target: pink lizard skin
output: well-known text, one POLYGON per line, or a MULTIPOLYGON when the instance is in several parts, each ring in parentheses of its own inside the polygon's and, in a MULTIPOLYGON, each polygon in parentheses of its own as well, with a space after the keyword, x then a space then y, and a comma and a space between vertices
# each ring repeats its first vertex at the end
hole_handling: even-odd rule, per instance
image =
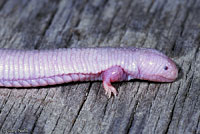
POLYGON ((162 53, 156 50, 143 48, 69 48, 67 49, 45 50, 18 50, 0 49, 0 86, 9 87, 33 87, 58 84, 75 81, 91 81, 102 80, 105 91, 106 94, 110 97, 112 93, 116 96, 117 92, 115 88, 111 85, 111 82, 121 81, 135 79, 140 79, 159 82, 172 82, 177 78, 178 74, 178 70, 175 64, 172 60, 162 53))

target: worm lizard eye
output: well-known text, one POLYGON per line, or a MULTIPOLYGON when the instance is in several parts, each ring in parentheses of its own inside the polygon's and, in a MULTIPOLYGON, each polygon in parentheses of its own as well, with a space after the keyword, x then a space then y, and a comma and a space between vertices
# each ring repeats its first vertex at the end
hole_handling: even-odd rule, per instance
POLYGON ((165 65, 164 70, 168 70, 168 66, 166 66, 165 65))

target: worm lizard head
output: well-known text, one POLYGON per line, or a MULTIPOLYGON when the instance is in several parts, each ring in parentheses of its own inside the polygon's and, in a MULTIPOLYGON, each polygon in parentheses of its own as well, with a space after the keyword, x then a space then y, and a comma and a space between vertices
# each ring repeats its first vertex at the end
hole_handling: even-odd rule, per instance
POLYGON ((141 50, 141 52, 139 55, 139 61, 138 65, 139 73, 139 78, 141 79, 153 81, 160 82, 171 82, 175 80, 178 76, 178 70, 175 63, 169 58, 165 55, 158 51, 150 49, 143 49, 145 50, 141 50))

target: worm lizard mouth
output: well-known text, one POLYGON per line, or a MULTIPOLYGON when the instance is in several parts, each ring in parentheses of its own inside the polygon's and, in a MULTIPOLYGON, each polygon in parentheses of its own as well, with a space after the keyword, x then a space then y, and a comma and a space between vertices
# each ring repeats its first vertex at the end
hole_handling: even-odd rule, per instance
POLYGON ((176 79, 172 78, 169 78, 159 75, 152 75, 152 77, 151 81, 162 82, 172 82, 176 79))
POLYGON ((172 82, 177 78, 169 78, 159 75, 151 75, 146 78, 142 77, 139 78, 141 79, 150 81, 159 82, 172 82))

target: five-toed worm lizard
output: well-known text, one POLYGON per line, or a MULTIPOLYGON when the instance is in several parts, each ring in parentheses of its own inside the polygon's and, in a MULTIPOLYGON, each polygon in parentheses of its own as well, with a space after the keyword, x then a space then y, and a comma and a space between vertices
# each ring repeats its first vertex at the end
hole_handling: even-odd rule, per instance
POLYGON ((45 50, 18 50, 0 49, 0 86, 9 87, 33 87, 58 84, 74 81, 85 81, 102 80, 105 92, 110 98, 112 92, 115 95, 117 95, 117 90, 110 84, 113 82, 134 79, 141 79, 153 81, 164 82, 171 82, 175 80, 178 74, 178 70, 174 62, 165 55, 160 52, 156 50, 143 48, 71 48, 67 49, 45 50))

